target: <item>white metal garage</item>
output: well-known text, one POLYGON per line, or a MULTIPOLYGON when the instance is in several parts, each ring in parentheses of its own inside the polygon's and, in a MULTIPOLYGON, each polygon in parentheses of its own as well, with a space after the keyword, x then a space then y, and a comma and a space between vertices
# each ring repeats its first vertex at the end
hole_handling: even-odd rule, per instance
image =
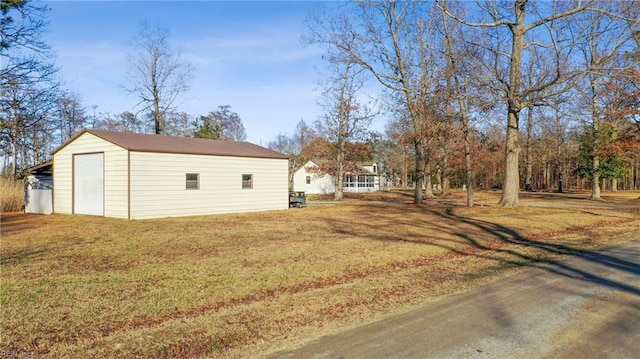
POLYGON ((97 130, 84 130, 53 152, 53 213, 82 214, 131 219, 139 219, 272 210, 288 208, 288 156, 250 143, 117 132, 97 130))

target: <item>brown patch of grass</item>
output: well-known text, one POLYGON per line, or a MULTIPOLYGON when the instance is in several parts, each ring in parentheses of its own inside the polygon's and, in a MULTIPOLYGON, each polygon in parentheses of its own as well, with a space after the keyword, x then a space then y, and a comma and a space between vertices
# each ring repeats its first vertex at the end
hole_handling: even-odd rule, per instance
MULTIPOLYGON (((59 357, 94 357, 137 356, 146 357, 259 356, 319 335, 371 320, 490 281, 524 267, 564 255, 615 244, 640 229, 639 212, 627 209, 625 200, 620 200, 621 210, 606 208, 481 207, 467 208, 445 204, 464 197, 457 193, 442 201, 434 199, 423 205, 405 204, 406 192, 350 195, 345 203, 307 208, 258 213, 137 221, 77 216, 2 215, 1 263, 2 347, 59 357)), ((570 198, 563 201, 551 199, 564 205, 575 200, 570 198)), ((479 196, 495 196, 491 191, 479 196)))

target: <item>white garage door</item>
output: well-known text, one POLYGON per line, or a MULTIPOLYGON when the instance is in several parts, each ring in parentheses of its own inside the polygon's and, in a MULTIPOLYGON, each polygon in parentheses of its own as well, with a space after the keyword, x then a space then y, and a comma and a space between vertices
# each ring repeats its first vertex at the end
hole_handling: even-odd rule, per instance
POLYGON ((98 215, 100 216, 104 215, 104 154, 100 153, 96 154, 74 155, 74 214, 98 215))

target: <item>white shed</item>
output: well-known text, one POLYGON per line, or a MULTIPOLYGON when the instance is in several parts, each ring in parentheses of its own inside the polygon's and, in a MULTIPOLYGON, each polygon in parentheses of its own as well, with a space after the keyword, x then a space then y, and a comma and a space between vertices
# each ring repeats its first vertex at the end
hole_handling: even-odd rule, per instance
POLYGON ((24 182, 24 191, 25 213, 52 214, 52 160, 32 167, 25 170, 26 176, 24 182))
POLYGON ((84 130, 53 152, 53 213, 94 215, 130 219, 138 219, 288 209, 288 156, 250 143, 115 132, 98 130, 84 130))

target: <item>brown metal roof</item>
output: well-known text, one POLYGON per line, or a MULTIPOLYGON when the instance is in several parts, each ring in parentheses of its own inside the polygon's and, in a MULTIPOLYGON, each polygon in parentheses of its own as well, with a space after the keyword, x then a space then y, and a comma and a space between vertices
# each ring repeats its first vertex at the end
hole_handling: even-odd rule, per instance
POLYGON ((24 170, 24 172, 29 174, 34 173, 49 173, 52 171, 53 161, 49 161, 42 163, 28 168, 24 170))
POLYGON ((66 142, 61 146, 54 150, 54 154, 73 141, 85 133, 89 133, 130 151, 206 155, 261 158, 284 159, 288 159, 288 156, 282 154, 272 150, 247 142, 239 142, 196 138, 178 137, 159 135, 143 134, 119 132, 100 130, 86 129, 81 132, 66 142))

